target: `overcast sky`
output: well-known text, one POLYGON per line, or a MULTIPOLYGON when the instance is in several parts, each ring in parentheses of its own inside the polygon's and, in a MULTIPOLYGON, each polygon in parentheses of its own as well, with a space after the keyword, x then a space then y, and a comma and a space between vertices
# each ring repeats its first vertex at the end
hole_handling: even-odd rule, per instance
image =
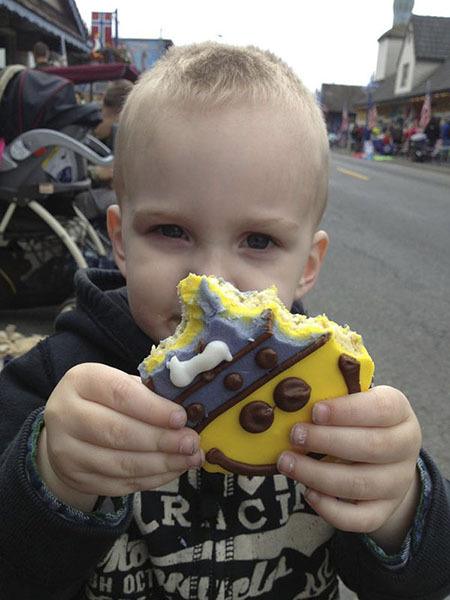
MULTIPOLYGON (((273 51, 284 59, 313 91, 325 83, 365 85, 376 68, 377 50, 377 39, 393 25, 393 0, 147 0, 75 0, 81 15, 90 30, 91 11, 111 12, 117 9, 119 20, 119 37, 128 38, 169 38, 177 45, 208 40, 213 40, 242 45, 252 44, 273 51)), ((415 0, 413 14, 450 17, 450 0, 415 0)))

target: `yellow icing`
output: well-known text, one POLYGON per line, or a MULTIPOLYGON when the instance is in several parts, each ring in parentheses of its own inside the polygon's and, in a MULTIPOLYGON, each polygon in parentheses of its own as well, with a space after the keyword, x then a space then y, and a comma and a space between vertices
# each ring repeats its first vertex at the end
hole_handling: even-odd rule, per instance
POLYGON ((202 310, 197 303, 201 282, 205 281, 212 292, 218 296, 225 310, 223 317, 229 316, 251 320, 258 316, 263 312, 270 309, 280 331, 294 340, 302 340, 318 333, 324 333, 331 330, 339 337, 347 352, 358 351, 362 345, 361 335, 351 331, 348 327, 343 328, 328 319, 324 314, 310 319, 303 315, 292 315, 278 298, 276 285, 264 290, 247 294, 241 292, 229 283, 219 278, 202 276, 192 273, 178 284, 178 290, 183 309, 182 320, 173 335, 159 344, 143 362, 148 375, 164 361, 165 357, 169 351, 174 351, 187 346, 201 333, 204 323, 202 310))
MULTIPOLYGON (((312 408, 316 402, 349 394, 345 381, 337 364, 342 351, 340 344, 332 337, 326 344, 269 381, 231 408, 214 419, 200 434, 201 446, 206 453, 213 448, 218 448, 230 459, 252 465, 275 465, 281 452, 290 448, 289 437, 294 423, 311 421, 312 408), (273 392, 277 384, 287 377, 296 377, 304 380, 311 388, 310 399, 304 408, 294 412, 286 412, 276 406, 273 399, 273 392), (239 415, 244 406, 256 400, 264 401, 274 408, 274 421, 269 429, 260 433, 249 433, 240 426, 239 415)), ((374 364, 364 347, 361 353, 353 356, 360 361, 360 383, 362 392, 369 388, 373 377, 374 364)), ((206 462, 204 468, 211 472, 227 472, 219 466, 206 462)))

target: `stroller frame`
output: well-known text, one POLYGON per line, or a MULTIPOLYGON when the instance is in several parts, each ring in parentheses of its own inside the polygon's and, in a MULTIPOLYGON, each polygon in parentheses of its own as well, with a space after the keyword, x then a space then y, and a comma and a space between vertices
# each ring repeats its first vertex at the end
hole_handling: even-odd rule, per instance
MULTIPOLYGON (((95 165, 110 166, 113 161, 113 156, 109 153, 109 149, 89 134, 84 138, 89 146, 61 132, 48 129, 33 129, 22 134, 6 146, 0 166, 0 174, 16 169, 19 163, 50 146, 64 148, 80 156, 95 165)), ((37 199, 58 193, 69 191, 73 193, 90 190, 91 182, 89 178, 68 184, 56 182, 44 182, 19 191, 0 186, 0 192, 4 198, 9 196, 10 202, 0 222, 0 245, 6 245, 5 235, 8 226, 18 206, 27 206, 46 223, 60 239, 73 257, 78 267, 85 269, 88 265, 82 253, 75 242, 66 230, 60 223, 37 199)), ((99 236, 83 213, 72 203, 74 213, 83 225, 99 256, 106 256, 106 250, 99 236)))

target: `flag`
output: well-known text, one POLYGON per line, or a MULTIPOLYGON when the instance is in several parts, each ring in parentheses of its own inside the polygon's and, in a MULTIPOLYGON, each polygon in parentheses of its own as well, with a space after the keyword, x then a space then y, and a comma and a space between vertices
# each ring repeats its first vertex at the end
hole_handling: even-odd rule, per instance
POLYGON ((347 103, 344 103, 344 104, 342 112, 341 122, 340 131, 344 132, 348 131, 349 125, 349 118, 348 114, 347 103))
POLYGON ((430 121, 431 117, 431 94, 429 82, 427 82, 427 90, 425 96, 424 102, 422 106, 419 123, 419 126, 424 130, 430 121))
POLYGON ((374 103, 373 102, 371 96, 369 96, 369 100, 367 114, 367 129, 372 130, 377 124, 378 117, 376 104, 374 103))
POLYGON ((112 47, 112 13, 100 12, 91 12, 91 33, 92 37, 101 48, 106 47, 112 47))

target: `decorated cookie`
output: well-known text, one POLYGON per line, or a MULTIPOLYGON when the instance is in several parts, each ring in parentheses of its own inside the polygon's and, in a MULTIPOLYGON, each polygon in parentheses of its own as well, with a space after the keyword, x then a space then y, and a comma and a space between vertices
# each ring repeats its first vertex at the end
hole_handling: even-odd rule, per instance
POLYGON ((182 405, 187 411, 188 425, 198 431, 206 458, 205 469, 211 472, 229 472, 248 475, 265 475, 277 473, 276 463, 280 453, 290 447, 290 430, 295 423, 311 421, 312 406, 318 401, 369 389, 373 377, 374 365, 358 334, 331 321, 324 315, 313 318, 291 314, 278 298, 275 287, 256 292, 241 292, 229 283, 219 278, 189 274, 178 286, 183 309, 183 318, 174 335, 162 341, 138 367, 143 383, 158 394, 182 405))

